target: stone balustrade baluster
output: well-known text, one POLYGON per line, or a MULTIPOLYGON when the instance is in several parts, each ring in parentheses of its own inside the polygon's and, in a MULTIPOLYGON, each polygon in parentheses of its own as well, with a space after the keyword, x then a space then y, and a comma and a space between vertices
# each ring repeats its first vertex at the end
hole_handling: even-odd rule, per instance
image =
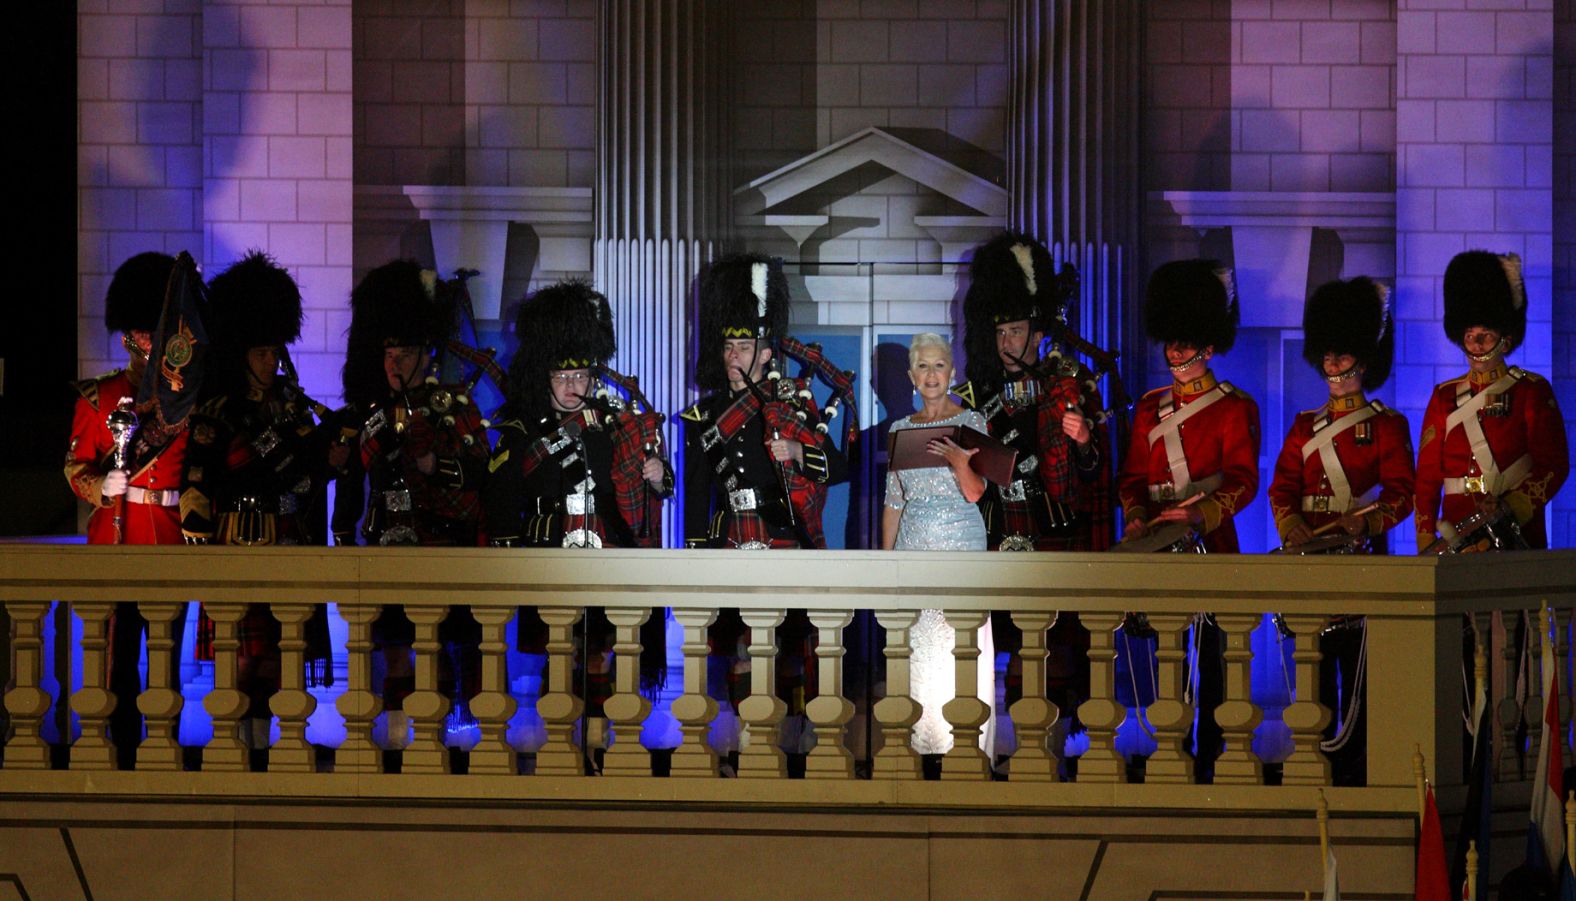
POLYGON ((1125 616, 1120 613, 1081 615, 1090 635, 1090 645, 1087 653, 1090 664, 1090 698, 1079 706, 1078 713, 1089 737, 1089 747, 1078 759, 1077 781, 1104 783, 1124 781, 1126 772, 1125 758, 1116 750, 1115 739, 1118 729, 1126 717, 1126 711, 1116 700, 1114 689, 1114 664, 1115 630, 1120 628, 1125 616))
POLYGON ((1251 699, 1251 632, 1262 622, 1258 614, 1229 613, 1216 615, 1215 619, 1223 634, 1225 666, 1224 701, 1215 709, 1215 718, 1222 731, 1225 746, 1215 765, 1214 780, 1215 784, 1262 784, 1263 765, 1252 749, 1253 732, 1262 720, 1262 711, 1251 699))
POLYGON ((875 613, 876 620, 886 631, 885 655, 886 663, 886 695, 874 705, 873 715, 880 726, 882 746, 875 756, 872 779, 917 780, 922 777, 921 759, 911 745, 912 728, 921 716, 920 706, 911 696, 911 659, 910 630, 918 620, 919 610, 880 610, 875 613))
POLYGON ((651 711, 651 701, 640 692, 641 628, 653 614, 648 607, 609 608, 605 611, 610 624, 614 627, 614 693, 604 703, 603 708, 611 733, 612 742, 605 751, 602 772, 608 776, 651 776, 651 755, 639 741, 641 725, 651 711))
POLYGON ((347 690, 337 699, 336 707, 345 721, 345 739, 335 753, 334 767, 335 773, 377 773, 382 771, 381 751, 372 741, 373 723, 382 710, 381 686, 374 687, 371 683, 372 624, 382 611, 379 605, 342 603, 337 606, 341 616, 348 624, 346 648, 347 690))
MULTIPOLYGON (((204 603, 204 611, 213 623, 214 686, 202 703, 212 719, 213 737, 203 751, 203 771, 238 772, 249 770, 249 751, 238 735, 239 722, 249 706, 249 699, 238 687, 239 622, 245 617, 248 607, 245 603, 204 603)), ((162 705, 165 684, 155 689, 156 676, 167 684, 169 677, 170 630, 171 626, 169 611, 150 609, 154 605, 140 604, 139 608, 148 622, 148 689, 139 698, 139 704, 147 720, 147 737, 138 749, 137 768, 180 769, 179 749, 175 747, 173 760, 167 756, 170 747, 155 741, 155 713, 149 707, 162 705), (155 755, 156 765, 144 766, 144 753, 155 755), (161 645, 156 659, 155 644, 161 645)), ((176 708, 167 715, 170 719, 179 708, 180 694, 174 693, 176 708)), ((169 734, 168 718, 160 731, 169 734)))
POLYGON ((1320 750, 1323 733, 1332 718, 1332 712, 1319 695, 1319 668, 1322 655, 1319 648, 1319 636, 1328 618, 1309 614, 1285 614, 1283 620, 1294 635, 1295 698, 1281 716, 1292 734, 1293 751, 1283 764, 1282 783, 1288 785, 1328 785, 1331 780, 1331 767, 1328 759, 1320 750))
POLYGON ((807 756, 805 778, 810 779, 854 778, 854 759, 843 734, 854 713, 854 705, 842 695, 845 648, 843 642, 843 631, 852 621, 854 611, 850 609, 824 609, 808 611, 809 622, 818 630, 818 641, 815 652, 818 670, 818 695, 806 705, 805 716, 813 725, 817 743, 807 756))
POLYGON ((992 761, 990 754, 979 746, 982 729, 991 714, 991 706, 976 696, 979 666, 993 665, 993 661, 980 661, 979 631, 989 620, 989 612, 976 610, 943 610, 944 619, 955 629, 956 643, 954 648, 955 696, 943 706, 943 715, 952 728, 953 746, 942 760, 942 780, 979 780, 989 778, 992 761))
POLYGON ((112 770, 116 768, 116 751, 108 736, 108 721, 117 704, 117 697, 108 690, 108 624, 116 606, 114 602, 74 602, 71 609, 83 622, 81 688, 71 694, 70 707, 80 718, 81 736, 72 744, 69 764, 71 769, 112 770))
POLYGON ((478 722, 481 739, 469 753, 468 772, 475 775, 513 775, 517 773, 517 752, 505 739, 509 721, 514 715, 519 704, 508 691, 506 628, 516 609, 508 606, 472 606, 472 614, 481 626, 481 691, 469 704, 471 712, 478 722))
POLYGON ((279 720, 280 738, 270 749, 267 768, 271 772, 315 772, 315 750, 305 737, 308 719, 316 709, 317 699, 306 690, 304 664, 306 646, 305 627, 316 609, 314 604, 277 603, 271 606, 271 612, 280 625, 280 686, 270 700, 269 709, 279 720))
MULTIPOLYGON (((182 752, 178 742, 178 717, 185 703, 174 675, 178 670, 172 657, 177 631, 183 627, 188 604, 182 602, 140 602, 137 610, 147 622, 147 683, 137 702, 145 721, 146 736, 136 752, 136 769, 181 770, 182 752)), ((233 691, 235 682, 234 627, 232 622, 230 686, 233 691)), ((241 712, 245 710, 246 698, 237 693, 241 712)), ((240 753, 241 769, 246 769, 245 748, 240 753)), ((238 741, 233 718, 230 736, 238 741)), ((219 735, 218 718, 214 717, 215 737, 219 735)), ((244 614, 246 604, 235 605, 244 614)), ((207 768, 207 750, 204 750, 204 768, 207 768)), ((205 699, 205 709, 213 714, 205 699)))
POLYGON ((1022 676, 1022 695, 1009 709, 1019 745, 1010 762, 1010 779, 1015 782, 1041 782, 1057 780, 1057 753, 1049 748, 1049 737, 1061 711, 1047 696, 1047 633, 1058 617, 1051 611, 1014 611, 1011 615, 1014 623, 1022 632, 1023 638, 1020 653, 1022 676))
POLYGON ((761 610, 741 610, 741 619, 750 630, 749 656, 751 667, 751 693, 739 706, 739 716, 745 725, 745 732, 741 739, 737 772, 740 778, 787 778, 786 756, 779 746, 778 730, 788 707, 777 695, 775 683, 776 631, 786 617, 786 608, 761 610))
POLYGON ((548 628, 546 649, 548 657, 545 675, 547 690, 539 700, 537 709, 545 724, 546 740, 537 753, 535 774, 541 776, 585 776, 584 762, 575 738, 575 728, 584 708, 584 702, 573 693, 575 643, 572 629, 581 617, 581 609, 577 607, 541 607, 538 612, 548 628))
POLYGON ((453 703, 439 684, 440 655, 445 651, 438 637, 439 624, 448 616, 448 608, 441 606, 407 604, 404 612, 414 626, 414 690, 404 701, 404 709, 412 722, 414 737, 402 753, 401 772, 435 774, 450 772, 449 754, 444 742, 447 716, 453 703))
POLYGON ((715 777, 718 771, 717 755, 707 741, 708 728, 718 712, 718 703, 707 694, 707 656, 709 652, 707 629, 717 618, 717 610, 710 608, 673 607, 673 616, 683 631, 682 651, 684 658, 683 678, 684 694, 674 700, 670 711, 679 724, 682 737, 680 746, 674 750, 670 772, 671 777, 715 777))
POLYGON ((5 769, 48 769, 50 765, 50 750, 41 733, 43 720, 50 707, 50 697, 41 687, 43 672, 43 620, 50 608, 50 602, 8 601, 5 606, 12 623, 13 637, 11 642, 13 687, 5 693, 4 699, 13 735, 5 745, 4 764, 5 769))
MULTIPOLYGON (((1144 714, 1153 731, 1157 747, 1145 763, 1144 783, 1169 784, 1186 784, 1194 781, 1194 760, 1186 750, 1186 735, 1194 719, 1196 705, 1186 700, 1186 647, 1190 615, 1181 613, 1150 613, 1147 620, 1157 635, 1156 664, 1156 697, 1144 714)), ((1148 642, 1136 642, 1141 649, 1148 642)), ((1140 671, 1135 660, 1133 672, 1140 671)))

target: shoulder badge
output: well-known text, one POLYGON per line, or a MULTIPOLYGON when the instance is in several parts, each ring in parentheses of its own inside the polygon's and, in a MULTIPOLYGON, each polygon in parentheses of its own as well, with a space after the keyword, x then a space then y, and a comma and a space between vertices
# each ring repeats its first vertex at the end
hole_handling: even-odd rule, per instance
POLYGON ((1509 367, 1509 374, 1519 380, 1525 380, 1533 382, 1543 381, 1543 377, 1533 372, 1528 371, 1515 366, 1509 367))
POLYGON ((703 409, 701 403, 697 403, 679 413, 680 417, 687 421, 699 423, 709 420, 709 411, 703 409))
POLYGON ((1374 409, 1376 413, 1383 414, 1391 414, 1395 413, 1379 400, 1375 399, 1369 402, 1369 406, 1374 409))
POLYGON ((72 382, 72 386, 82 398, 86 400, 93 409, 99 409, 99 386, 100 378, 91 378, 72 382))
POLYGON ((1219 381, 1218 386, 1222 391, 1223 393, 1230 394, 1236 393, 1237 390, 1233 384, 1227 381, 1219 381))

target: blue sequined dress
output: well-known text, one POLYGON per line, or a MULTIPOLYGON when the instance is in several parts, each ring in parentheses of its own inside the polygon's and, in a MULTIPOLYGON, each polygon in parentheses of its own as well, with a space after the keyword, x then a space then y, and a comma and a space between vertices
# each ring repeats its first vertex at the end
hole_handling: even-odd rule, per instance
MULTIPOLYGON (((902 511, 895 546, 897 550, 987 550, 987 537, 983 519, 976 505, 966 500, 951 468, 944 466, 888 472, 885 505, 902 511)), ((957 695, 953 652, 957 635, 940 610, 925 609, 910 631, 910 695, 922 706, 922 716, 912 729, 912 747, 919 754, 946 754, 953 746, 951 727, 942 714, 942 706, 957 695)), ((977 635, 981 650, 975 694, 991 708, 991 715, 982 728, 980 747, 995 751, 995 693, 994 650, 989 620, 977 635)), ((986 433, 985 419, 976 411, 964 411, 947 419, 916 424, 907 416, 891 425, 892 430, 959 424, 986 433)))

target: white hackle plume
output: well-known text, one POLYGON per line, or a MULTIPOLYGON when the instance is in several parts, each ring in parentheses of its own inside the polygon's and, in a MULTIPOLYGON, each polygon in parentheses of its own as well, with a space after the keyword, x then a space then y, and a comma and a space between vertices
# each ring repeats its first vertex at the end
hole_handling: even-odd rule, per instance
POLYGON ((418 274, 425 293, 429 300, 435 298, 437 283, 438 285, 438 273, 434 270, 424 269, 418 274))
POLYGON ((1024 275, 1026 288, 1030 296, 1037 296, 1037 285, 1035 277, 1031 248, 1025 244, 1019 243, 1012 246, 1011 251, 1024 275))
POLYGON ((1390 288, 1382 283, 1375 283, 1377 293, 1380 304, 1380 328, 1375 340, 1382 340, 1389 329, 1390 323, 1390 288))
POLYGON ((767 286, 768 264, 761 262, 752 263, 751 272, 751 290, 757 300, 757 318, 765 318, 767 311, 767 286))
POLYGON ((1519 310, 1525 307, 1526 301, 1525 289, 1522 272, 1522 261, 1519 255, 1514 253, 1505 253, 1497 256, 1511 289, 1512 302, 1515 309, 1519 310))
POLYGON ((1236 287, 1233 270, 1225 267, 1214 269, 1214 274, 1222 283, 1226 291, 1228 308, 1236 299, 1236 287))

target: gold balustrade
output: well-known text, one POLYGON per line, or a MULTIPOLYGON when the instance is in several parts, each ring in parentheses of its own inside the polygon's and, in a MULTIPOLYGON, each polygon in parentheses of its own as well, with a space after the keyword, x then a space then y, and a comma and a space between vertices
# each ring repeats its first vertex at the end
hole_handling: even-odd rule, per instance
POLYGON ((525 799, 1033 808, 1311 809, 1322 787, 1335 811, 1396 814, 1416 807, 1411 749, 1420 745, 1445 796, 1461 781, 1463 614, 1487 625, 1495 613, 1576 605, 1576 551, 1437 558, 830 552, 587 551, 467 549, 0 546, 0 597, 9 625, 5 702, 10 728, 0 772, 0 795, 122 794, 219 797, 525 799), (979 631, 991 611, 1008 611, 1026 634, 1021 652, 1024 696, 1008 710, 1020 740, 1007 781, 994 781, 976 745, 983 706, 964 692, 943 710, 957 740, 939 781, 925 781, 904 737, 920 712, 910 697, 907 634, 920 610, 934 608, 957 627, 956 684, 974 685, 979 631), (641 625, 653 607, 671 607, 683 641, 682 693, 671 705, 682 735, 667 777, 655 777, 633 740, 613 745, 600 778, 584 776, 577 726, 584 704, 570 689, 576 625, 586 607, 604 607, 615 631, 616 683, 604 710, 614 729, 632 733, 651 710, 636 677, 641 625), (1336 613, 1368 617, 1368 787, 1328 788, 1329 768, 1317 745, 1330 711, 1317 700, 1318 630, 1336 613), (236 686, 236 625, 249 603, 268 603, 282 626, 285 677, 271 704, 281 728, 266 772, 250 772, 232 726, 247 704, 236 686), (151 682, 138 700, 149 729, 133 770, 119 771, 103 733, 114 703, 104 680, 105 623, 114 601, 136 601, 150 625, 151 682), (303 730, 316 702, 301 683, 302 628, 315 603, 334 602, 349 625, 348 687, 337 703, 348 733, 330 772, 317 772, 303 730), (1142 784, 1132 784, 1112 739, 1128 712, 1115 701, 1111 636, 1128 610, 1145 610, 1158 634, 1159 695, 1147 713, 1158 742, 1142 784), (398 773, 384 773, 370 730, 382 704, 370 683, 370 624, 384 604, 402 604, 415 626, 415 692, 405 703, 416 733, 398 773), (1185 628, 1193 612, 1213 611, 1225 635, 1226 695, 1217 713, 1228 743, 1211 785, 1194 785, 1182 740, 1194 711, 1182 693, 1185 628), (1253 657, 1248 635, 1264 612, 1280 612, 1294 634, 1295 703, 1284 712, 1294 745, 1279 785, 1267 785, 1249 739, 1262 714, 1248 693, 1253 657), (783 755, 770 740, 785 712, 770 690, 775 629, 791 608, 805 608, 817 633, 820 692, 805 712, 816 739, 803 779, 788 779, 783 755), (202 600, 216 625, 215 686, 203 702, 216 727, 198 771, 184 771, 172 731, 182 700, 164 677, 181 603, 202 600), (748 742, 735 779, 722 779, 706 736, 719 704, 706 694, 706 629, 724 608, 738 608, 751 631, 752 697, 738 711, 748 742), (1078 711, 1091 736, 1073 782, 1060 782, 1047 739, 1062 712, 1046 696, 1046 632, 1061 610, 1076 611, 1090 630, 1091 696, 1078 711), (472 704, 482 735, 464 775, 451 774, 440 732, 450 703, 437 688, 438 625, 456 604, 468 604, 482 628, 482 692, 472 704), (532 775, 520 775, 504 733, 516 701, 507 693, 504 629, 519 606, 536 606, 548 628, 547 691, 537 705, 547 733, 532 775), (863 609, 886 628, 887 695, 867 713, 883 742, 868 779, 858 778, 844 732, 855 705, 838 693, 844 669, 842 630, 863 609), (83 622, 81 686, 68 700, 83 726, 65 769, 53 769, 41 728, 52 701, 41 687, 43 620, 52 600, 69 603, 83 622))

